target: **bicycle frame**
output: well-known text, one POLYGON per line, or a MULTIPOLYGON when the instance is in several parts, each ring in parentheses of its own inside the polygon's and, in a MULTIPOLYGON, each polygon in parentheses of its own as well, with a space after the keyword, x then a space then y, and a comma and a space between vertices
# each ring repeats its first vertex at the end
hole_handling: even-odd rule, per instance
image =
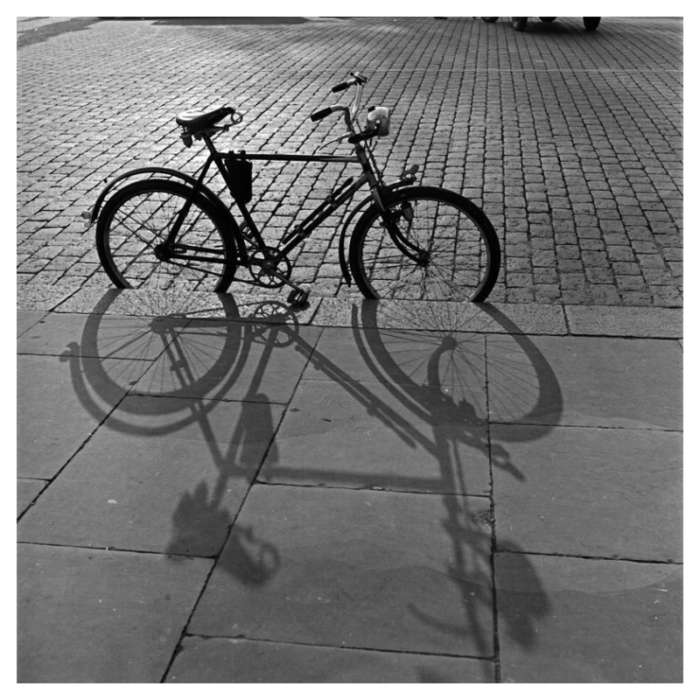
MULTIPOLYGON (((215 164, 239 210, 245 224, 243 232, 235 223, 226 205, 215 195, 220 207, 226 209, 232 221, 237 242, 239 263, 247 268, 257 264, 265 268, 265 272, 289 284, 289 280, 280 275, 273 267, 275 263, 284 258, 307 238, 311 235, 313 231, 344 204, 350 201, 365 184, 369 186, 371 194, 362 204, 372 200, 383 210, 380 190, 386 187, 377 178, 366 150, 361 143, 355 144, 355 156, 338 156, 326 154, 281 154, 249 153, 245 151, 222 153, 215 148, 210 135, 203 133, 202 137, 210 153, 194 185, 190 198, 185 203, 168 236, 167 245, 187 251, 187 246, 175 243, 181 225, 188 213, 191 204, 199 191, 212 192, 203 184, 212 164, 215 164), (224 157, 228 159, 250 161, 281 161, 286 162, 359 164, 363 172, 357 179, 349 178, 337 188, 301 222, 285 234, 282 239, 283 247, 274 251, 268 247, 247 206, 236 193, 236 185, 224 162, 224 157), (262 254, 264 262, 254 261, 249 253, 246 243, 251 244, 262 254)), ((346 226, 341 235, 340 261, 343 277, 349 285, 351 280, 342 245, 346 226)), ((171 252, 169 257, 194 260, 199 258, 171 252)), ((408 183, 412 175, 407 179, 390 185, 387 189, 393 189, 408 183)), ((351 118, 346 110, 346 122, 351 118)))
MULTIPOLYGON (((373 191, 379 184, 365 156, 367 166, 363 168, 363 172, 357 179, 349 178, 337 188, 303 220, 286 233, 282 239, 284 245, 278 252, 278 256, 286 256, 313 232, 324 221, 345 203, 352 199, 357 192, 367 183, 373 191)), ((223 162, 222 156, 209 141, 208 145, 211 153, 205 164, 201 178, 205 175, 212 162, 216 163, 218 169, 224 179, 250 234, 258 248, 266 252, 264 238, 256 225, 246 204, 237 197, 235 185, 223 162)), ((353 156, 251 153, 242 151, 226 153, 227 159, 270 162, 275 161, 311 163, 358 163, 358 158, 353 156)), ((247 260, 241 259, 242 264, 246 264, 247 260)))

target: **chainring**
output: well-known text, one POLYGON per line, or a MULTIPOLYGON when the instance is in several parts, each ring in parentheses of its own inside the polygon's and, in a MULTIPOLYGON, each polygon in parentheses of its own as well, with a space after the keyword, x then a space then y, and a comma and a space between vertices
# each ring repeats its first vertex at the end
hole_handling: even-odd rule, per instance
POLYGON ((264 288, 279 288, 285 284, 284 280, 270 273, 270 270, 273 270, 287 280, 291 277, 292 265, 289 259, 286 255, 282 255, 278 248, 271 246, 267 246, 263 249, 258 249, 250 256, 250 273, 253 279, 253 283, 264 288))

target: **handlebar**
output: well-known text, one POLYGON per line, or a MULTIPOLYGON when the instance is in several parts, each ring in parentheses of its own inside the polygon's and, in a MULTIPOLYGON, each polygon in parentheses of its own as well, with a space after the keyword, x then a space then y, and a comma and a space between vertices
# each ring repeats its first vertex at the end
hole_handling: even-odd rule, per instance
POLYGON ((352 106, 346 106, 338 104, 324 107, 312 113, 310 116, 311 121, 315 122, 320 121, 334 112, 340 111, 344 112, 345 121, 348 128, 354 137, 359 137, 353 126, 353 122, 359 108, 363 85, 367 82, 367 78, 359 73, 351 72, 351 78, 336 85, 331 88, 331 93, 341 92, 352 86, 357 86, 356 94, 352 106))

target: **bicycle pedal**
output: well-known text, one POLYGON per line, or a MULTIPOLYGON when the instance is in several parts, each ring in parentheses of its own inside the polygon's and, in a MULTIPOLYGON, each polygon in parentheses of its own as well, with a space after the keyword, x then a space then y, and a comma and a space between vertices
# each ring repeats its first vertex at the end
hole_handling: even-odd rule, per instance
POLYGON ((287 298, 287 302, 292 306, 296 307, 300 307, 304 306, 308 303, 309 293, 308 291, 301 289, 293 289, 290 293, 287 298))

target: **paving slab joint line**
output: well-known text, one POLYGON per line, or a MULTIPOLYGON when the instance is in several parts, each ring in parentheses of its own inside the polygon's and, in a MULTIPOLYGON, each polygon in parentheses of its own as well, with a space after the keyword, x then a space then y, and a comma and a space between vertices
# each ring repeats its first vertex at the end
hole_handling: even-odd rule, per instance
POLYGON ((566 559, 578 559, 590 561, 622 562, 631 563, 648 564, 665 565, 681 567, 684 565, 684 561, 648 559, 643 559, 624 557, 576 554, 553 552, 546 552, 522 550, 499 549, 492 551, 493 554, 509 554, 555 558, 566 559))
POLYGON ((365 651, 392 654, 404 654, 410 656, 421 656, 435 658, 468 659, 483 661, 495 662, 495 656, 485 656, 454 654, 439 652, 418 651, 344 645, 338 645, 307 642, 296 640, 289 640, 271 639, 254 637, 243 634, 238 634, 234 636, 226 636, 184 633, 178 646, 180 646, 183 638, 209 640, 226 640, 247 641, 265 644, 282 644, 303 647, 323 648, 344 651, 365 651))

